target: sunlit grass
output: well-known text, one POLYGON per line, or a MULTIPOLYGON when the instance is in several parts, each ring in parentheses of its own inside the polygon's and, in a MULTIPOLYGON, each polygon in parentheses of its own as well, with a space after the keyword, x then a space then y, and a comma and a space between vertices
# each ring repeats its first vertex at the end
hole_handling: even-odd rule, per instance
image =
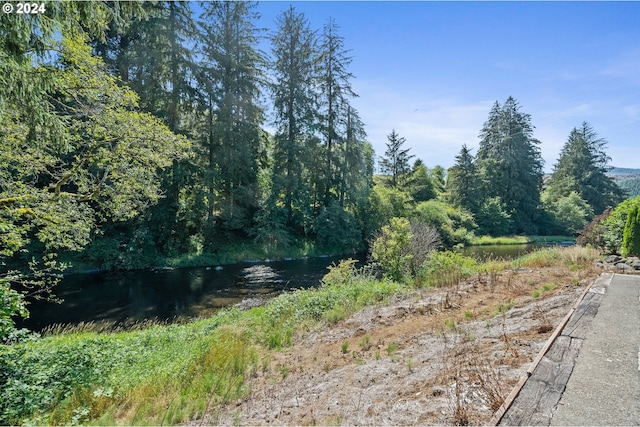
POLYGON ((594 261, 599 257, 599 252, 594 249, 578 246, 571 246, 569 247, 550 247, 541 249, 524 255, 516 259, 511 262, 512 266, 516 268, 521 267, 547 267, 564 265, 568 267, 572 265, 589 263, 594 261))
POLYGON ((520 244, 543 243, 554 244, 571 242, 575 242, 575 237, 558 235, 552 236, 503 236, 495 237, 484 235, 486 236, 478 236, 473 238, 470 243, 471 246, 500 245, 515 245, 520 244))

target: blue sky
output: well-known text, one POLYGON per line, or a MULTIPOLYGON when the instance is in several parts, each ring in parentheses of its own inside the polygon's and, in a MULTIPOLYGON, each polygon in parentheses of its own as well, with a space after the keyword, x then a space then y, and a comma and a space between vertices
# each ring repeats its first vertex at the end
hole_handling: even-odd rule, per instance
POLYGON ((463 143, 475 150, 478 145, 478 135, 494 101, 504 102, 511 95, 519 101, 522 112, 530 114, 545 162, 545 170, 551 171, 571 130, 585 121, 589 122, 598 134, 609 142, 607 151, 614 166, 640 168, 640 2, 482 2, 306 1, 298 2, 266 1, 259 4, 258 9, 262 16, 259 25, 273 30, 275 17, 291 4, 308 19, 313 29, 321 30, 330 16, 335 19, 353 58, 350 70, 355 76, 353 87, 359 97, 353 101, 365 124, 369 140, 379 156, 385 152, 386 136, 394 129, 407 140, 406 146, 429 167, 440 165, 450 168, 463 143))

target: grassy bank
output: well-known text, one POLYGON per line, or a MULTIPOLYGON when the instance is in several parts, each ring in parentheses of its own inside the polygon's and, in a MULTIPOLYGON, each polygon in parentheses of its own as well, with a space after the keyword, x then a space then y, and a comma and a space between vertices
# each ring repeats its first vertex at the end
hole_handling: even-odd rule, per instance
POLYGON ((498 237, 486 236, 477 236, 472 239, 470 243, 471 246, 500 245, 530 244, 533 243, 543 243, 556 244, 570 242, 575 242, 575 237, 571 236, 502 236, 498 237))
POLYGON ((301 333, 320 327, 330 327, 365 306, 384 303, 390 296, 407 294, 416 286, 455 286, 455 282, 471 274, 490 275, 509 268, 562 265, 574 268, 593 261, 597 254, 584 248, 574 247, 569 248, 551 247, 527 255, 514 261, 495 261, 485 264, 470 263, 452 280, 449 264, 433 265, 425 282, 398 283, 374 278, 353 268, 353 263, 345 262, 329 271, 321 288, 295 291, 275 298, 266 306, 244 311, 229 308, 211 318, 180 325, 148 325, 137 330, 117 333, 101 333, 76 329, 18 344, 0 347, 0 424, 152 424, 157 425, 183 423, 215 410, 221 404, 233 401, 249 392, 247 380, 260 370, 280 370, 283 378, 287 375, 286 366, 272 366, 272 353, 291 345, 301 333))

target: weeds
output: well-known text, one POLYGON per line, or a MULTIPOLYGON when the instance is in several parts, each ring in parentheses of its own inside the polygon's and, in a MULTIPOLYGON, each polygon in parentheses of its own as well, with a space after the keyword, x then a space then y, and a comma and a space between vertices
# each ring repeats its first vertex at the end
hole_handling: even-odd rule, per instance
POLYGON ((476 260, 472 258, 464 256, 457 252, 445 251, 443 252, 433 252, 423 267, 420 273, 424 277, 424 281, 430 286, 437 287, 449 287, 456 286, 464 279, 478 271, 478 265, 476 260))
POLYGON ((370 341, 370 335, 368 334, 366 334, 361 340, 359 344, 363 351, 367 351, 369 350, 371 346, 370 341))
POLYGON ((342 354, 346 354, 348 351, 349 346, 349 342, 347 341, 346 341, 342 344, 341 348, 342 354))
POLYGON ((547 283, 549 284, 545 284, 539 289, 537 289, 532 292, 532 297, 534 298, 538 298, 545 293, 554 290, 558 286, 554 283, 547 283))
POLYGON ((388 356, 393 359, 395 354, 395 353, 399 347, 399 344, 394 342, 392 342, 388 344, 386 349, 387 353, 388 356))

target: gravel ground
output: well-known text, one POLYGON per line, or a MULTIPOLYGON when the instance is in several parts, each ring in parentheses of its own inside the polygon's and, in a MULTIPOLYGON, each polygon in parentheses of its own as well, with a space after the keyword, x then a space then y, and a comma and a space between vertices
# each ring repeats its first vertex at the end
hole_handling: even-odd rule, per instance
POLYGON ((585 287, 602 271, 594 267, 585 269, 552 268, 507 270, 489 282, 489 277, 475 277, 454 288, 417 291, 408 297, 394 299, 383 305, 366 308, 336 325, 324 325, 295 338, 293 346, 283 351, 262 354, 260 366, 248 381, 250 392, 245 398, 196 420, 192 424, 287 425, 441 425, 486 424, 527 368, 585 287), (534 297, 532 292, 552 283, 554 288, 534 297))

